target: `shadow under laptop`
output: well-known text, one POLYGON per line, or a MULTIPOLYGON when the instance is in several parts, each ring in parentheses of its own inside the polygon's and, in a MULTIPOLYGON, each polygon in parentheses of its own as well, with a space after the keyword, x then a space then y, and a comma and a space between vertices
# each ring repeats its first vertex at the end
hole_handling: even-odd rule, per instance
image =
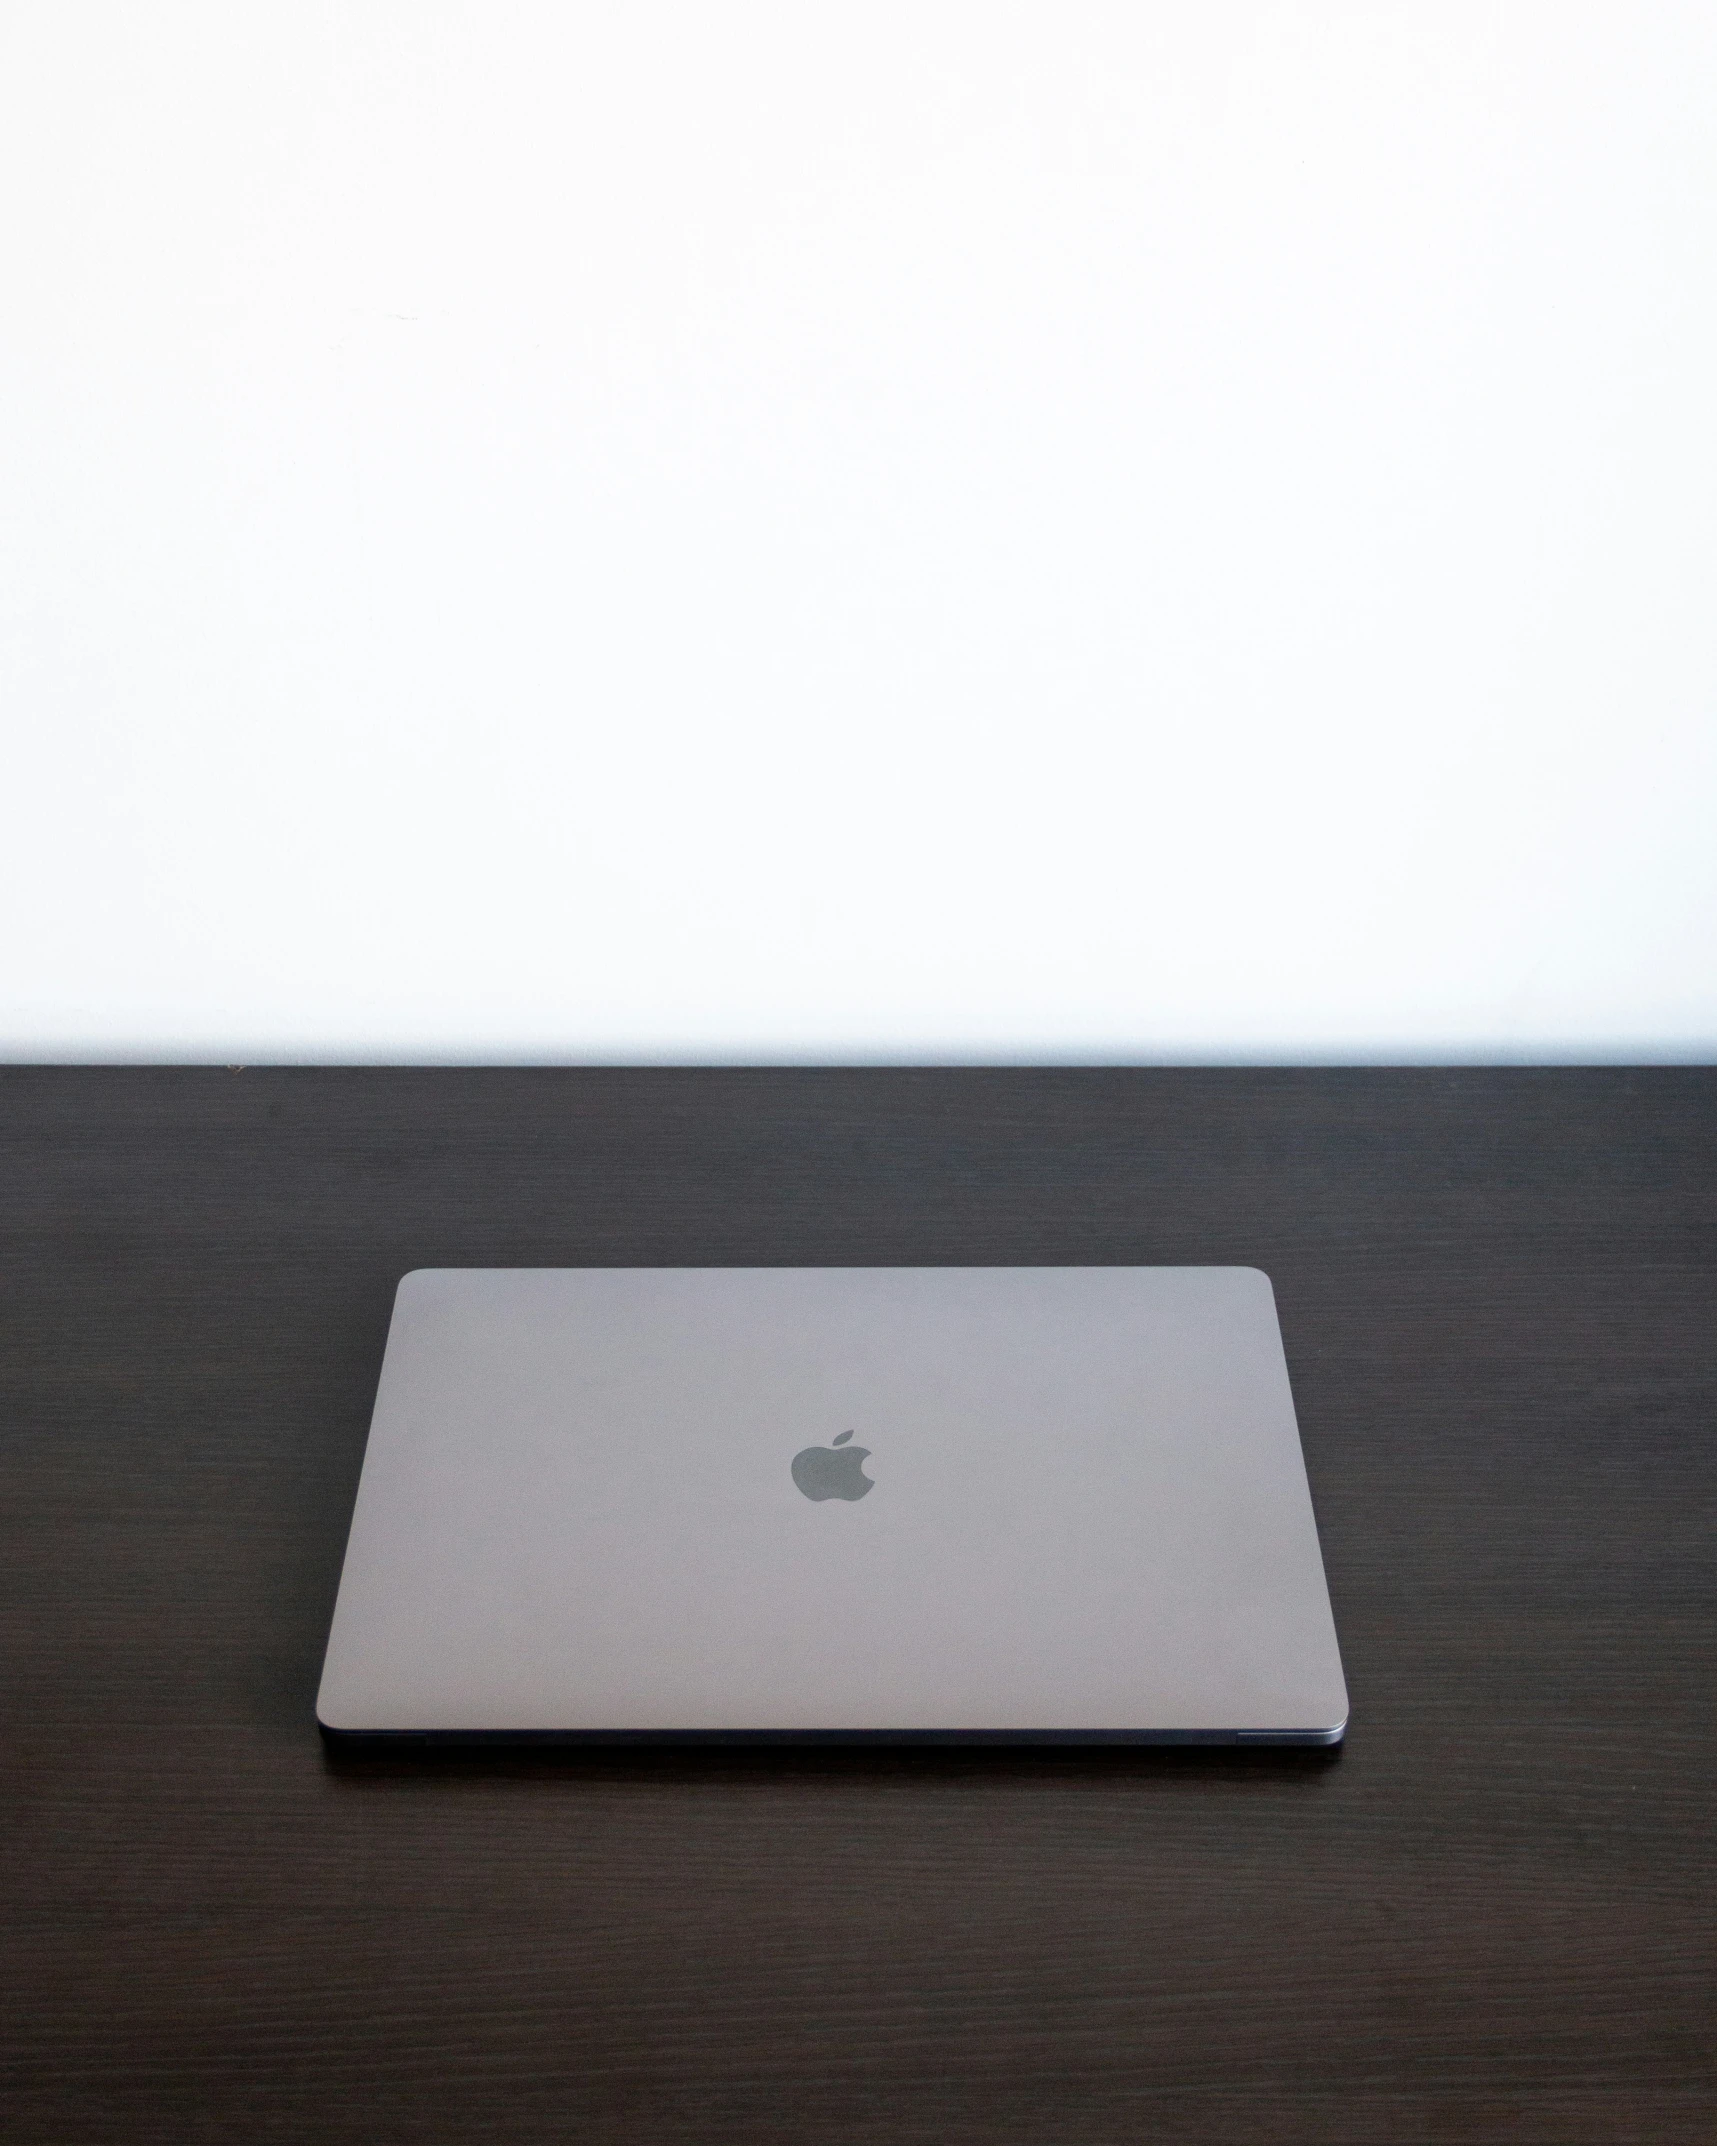
POLYGON ((918 1739, 815 1740, 805 1738, 589 1741, 510 1737, 478 1742, 390 1736, 324 1739, 324 1770, 330 1779, 357 1787, 407 1779, 625 1782, 782 1780, 798 1778, 961 1780, 1136 1779, 1161 1783, 1206 1781, 1237 1785, 1320 1781, 1341 1765, 1343 1746, 1184 1743, 997 1741, 918 1739))

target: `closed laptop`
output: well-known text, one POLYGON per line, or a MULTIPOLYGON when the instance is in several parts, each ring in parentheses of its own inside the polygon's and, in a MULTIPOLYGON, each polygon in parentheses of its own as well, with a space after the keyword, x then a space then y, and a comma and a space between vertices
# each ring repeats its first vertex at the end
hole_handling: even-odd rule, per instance
POLYGON ((317 1706, 329 1735, 443 1738, 1336 1743, 1345 1731, 1347 1700, 1271 1285, 1254 1268, 1015 1268, 418 1270, 399 1284, 317 1706))

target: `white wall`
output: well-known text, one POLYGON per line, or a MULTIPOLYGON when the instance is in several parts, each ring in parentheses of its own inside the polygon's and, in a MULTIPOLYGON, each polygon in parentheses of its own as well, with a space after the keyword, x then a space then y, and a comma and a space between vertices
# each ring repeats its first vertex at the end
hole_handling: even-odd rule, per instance
POLYGON ((0 14, 0 916, 0 1051, 15 1057, 1710 1055, 1717 1019, 1717 7, 1692 4, 879 0, 429 7, 393 0, 94 7, 14 0, 0 14))

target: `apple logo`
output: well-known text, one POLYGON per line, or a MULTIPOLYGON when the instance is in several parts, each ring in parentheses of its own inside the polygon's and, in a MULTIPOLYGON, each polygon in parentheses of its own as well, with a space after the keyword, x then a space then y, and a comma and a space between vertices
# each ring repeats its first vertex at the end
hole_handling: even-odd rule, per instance
POLYGON ((808 1498, 817 1501, 835 1498, 852 1501, 863 1498, 874 1485, 874 1480, 862 1474, 862 1463, 870 1451, 850 1444, 854 1434, 851 1428, 838 1436, 829 1447, 811 1446, 797 1453, 790 1466, 795 1486, 808 1498))

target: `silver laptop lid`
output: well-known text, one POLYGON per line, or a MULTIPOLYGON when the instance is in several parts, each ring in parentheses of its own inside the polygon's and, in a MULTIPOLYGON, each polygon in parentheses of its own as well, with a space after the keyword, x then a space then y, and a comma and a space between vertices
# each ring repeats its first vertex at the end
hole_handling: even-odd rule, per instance
POLYGON ((749 1735, 1336 1742, 1348 1707, 1271 1288, 1252 1268, 825 1269, 418 1270, 400 1282, 328 1649, 317 1714, 329 1732, 447 1735, 749 1735))

